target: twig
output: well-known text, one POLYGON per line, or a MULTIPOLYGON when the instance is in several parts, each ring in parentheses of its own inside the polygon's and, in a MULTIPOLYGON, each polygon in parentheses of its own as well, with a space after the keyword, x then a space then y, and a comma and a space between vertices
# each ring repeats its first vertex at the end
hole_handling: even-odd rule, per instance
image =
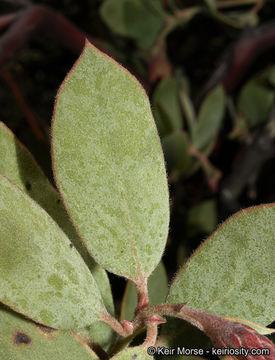
POLYGON ((131 322, 124 320, 122 323, 122 324, 111 315, 107 312, 103 314, 102 315, 100 319, 100 320, 108 325, 118 334, 123 337, 126 337, 132 334, 134 329, 133 330, 133 326, 131 322))
POLYGON ((138 282, 136 282, 137 293, 138 297, 138 304, 135 310, 135 315, 137 315, 139 311, 143 309, 148 306, 149 302, 147 279, 148 278, 145 278, 138 282))
POLYGON ((229 176, 224 181, 221 186, 220 201, 221 199, 222 208, 224 212, 223 216, 226 217, 239 209, 240 205, 238 201, 238 198, 246 185, 250 180, 252 175, 259 172, 264 163, 275 155, 275 105, 270 113, 270 119, 265 128, 260 131, 252 143, 244 150, 242 154, 235 162, 232 170, 229 176))
POLYGON ((147 329, 147 333, 146 338, 142 346, 146 349, 147 348, 151 346, 154 346, 156 342, 158 333, 158 325, 162 324, 166 322, 166 320, 159 315, 153 315, 155 316, 148 317, 145 321, 145 322, 147 329))
POLYGON ((221 0, 216 2, 216 7, 219 9, 223 9, 233 7, 235 7, 247 5, 253 5, 258 3, 260 1, 258 0, 221 0))
POLYGON ((35 5, 9 15, 13 17, 13 21, 8 29, 0 39, 0 66, 7 62, 11 58, 13 57, 16 52, 22 48, 27 40, 31 37, 32 33, 38 30, 42 31, 57 40, 76 54, 80 54, 85 42, 85 38, 88 38, 92 42, 98 46, 97 41, 80 30, 68 20, 60 14, 45 6, 41 5, 35 5))
POLYGON ((33 113, 27 104, 23 96, 21 91, 16 83, 13 79, 10 73, 6 68, 7 67, 2 66, 1 71, 1 75, 5 81, 6 81, 12 92, 18 104, 26 118, 29 125, 32 131, 38 140, 44 143, 46 143, 46 139, 44 134, 41 130, 37 124, 36 119, 33 113))
POLYGON ((255 59, 262 53, 266 51, 275 45, 275 22, 273 22, 255 29, 251 29, 245 30, 237 42, 231 44, 222 56, 222 57, 217 68, 212 75, 199 95, 196 103, 199 103, 205 94, 220 83, 222 83, 227 93, 231 93, 238 85, 255 59))
POLYGON ((4 29, 6 27, 12 22, 13 22, 17 15, 13 13, 12 14, 8 14, 0 16, 0 29, 4 29))
POLYGON ((191 155, 198 159, 206 175, 208 184, 210 189, 215 193, 218 189, 219 182, 222 176, 222 175, 221 171, 214 167, 207 157, 196 149, 193 145, 190 145, 188 150, 190 155, 191 155))
POLYGON ((29 0, 2 0, 0 1, 5 2, 12 5, 19 6, 25 6, 23 7, 29 6, 31 5, 31 1, 29 0))
POLYGON ((261 9, 264 5, 266 1, 267 0, 258 0, 255 5, 251 10, 252 13, 257 14, 261 9))

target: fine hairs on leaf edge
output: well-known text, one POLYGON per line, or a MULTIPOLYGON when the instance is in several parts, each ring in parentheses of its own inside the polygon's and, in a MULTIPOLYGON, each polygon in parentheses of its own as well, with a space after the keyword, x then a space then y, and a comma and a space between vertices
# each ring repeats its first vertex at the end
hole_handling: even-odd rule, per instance
MULTIPOLYGON (((12 182, 9 178, 2 174, 0 174, 0 179, 3 179, 9 184, 13 187, 26 199, 36 206, 47 218, 51 220, 59 230, 61 232, 64 234, 64 239, 68 240, 68 245, 70 244, 70 240, 63 230, 48 213, 45 209, 41 206, 17 185, 12 182)), ((82 257, 77 250, 76 251, 84 266, 86 267, 89 274, 93 280, 98 292, 100 296, 100 300, 103 311, 98 313, 98 317, 93 323, 97 322, 102 321, 101 318, 108 317, 112 317, 107 310, 105 305, 99 288, 90 270, 86 264, 82 257)), ((0 302, 15 312, 22 315, 28 319, 36 323, 58 330, 68 330, 68 328, 58 328, 53 327, 48 324, 42 323, 38 321, 24 312, 17 310, 17 308, 9 304, 0 297, 0 302)))
MULTIPOLYGON (((55 98, 54 109, 52 118, 51 133, 51 151, 52 167, 54 178, 55 183, 59 194, 67 213, 70 218, 73 225, 80 239, 92 258, 96 261, 91 250, 87 245, 85 240, 81 234, 77 225, 73 219, 70 212, 65 199, 60 190, 60 185, 57 177, 54 153, 54 126, 57 104, 59 96, 67 82, 68 79, 73 72, 74 72, 82 58, 85 55, 86 51, 89 47, 102 56, 107 59, 111 62, 118 67, 130 77, 133 79, 147 99, 148 104, 148 108, 153 125, 157 134, 158 134, 157 128, 155 123, 150 104, 148 97, 144 89, 137 79, 126 69, 116 62, 113 58, 101 51, 93 45, 86 39, 84 47, 80 55, 62 82, 58 90, 57 94, 55 98)), ((129 277, 122 274, 115 273, 115 272, 102 265, 101 265, 104 269, 114 274, 128 279, 132 281, 139 287, 141 283, 147 282, 148 277, 150 276, 154 269, 148 274, 143 275, 141 274, 136 278, 129 277)), ((158 137, 158 145, 164 166, 166 180, 167 180, 167 174, 166 165, 159 135, 158 137)), ((165 243, 161 254, 158 263, 160 262, 163 256, 165 249, 167 241, 169 230, 169 222, 168 224, 167 235, 165 243)), ((170 208, 169 188, 168 181, 166 181, 166 187, 166 191, 168 195, 169 206, 169 210, 170 208)))
POLYGON ((217 226, 216 230, 212 232, 212 234, 208 237, 197 247, 192 254, 186 261, 179 269, 173 277, 172 281, 169 284, 168 293, 167 298, 168 296, 171 288, 174 282, 180 274, 181 272, 185 270, 191 260, 203 249, 204 245, 206 245, 225 225, 233 220, 233 219, 241 214, 256 210, 263 208, 275 207, 275 203, 269 203, 267 204, 263 204, 249 207, 245 209, 242 209, 235 213, 229 217, 222 223, 218 226, 217 226))

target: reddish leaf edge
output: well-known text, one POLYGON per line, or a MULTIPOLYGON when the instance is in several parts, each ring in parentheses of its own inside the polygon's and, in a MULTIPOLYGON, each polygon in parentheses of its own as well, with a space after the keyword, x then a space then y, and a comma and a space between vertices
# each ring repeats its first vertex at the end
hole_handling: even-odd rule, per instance
POLYGON ((207 239, 203 241, 193 253, 187 260, 183 266, 178 270, 170 284, 167 297, 169 296, 170 290, 177 278, 185 269, 188 265, 189 263, 203 248, 221 229, 236 217, 238 217, 240 214, 245 213, 263 208, 275 207, 275 203, 269 203, 267 204, 263 204, 250 207, 241 210, 232 215, 228 218, 219 226, 217 228, 207 239))
MULTIPOLYGON (((24 197, 27 198, 39 208, 47 215, 45 216, 49 216, 52 220, 60 229, 68 240, 68 245, 70 245, 70 241, 66 234, 64 232, 45 210, 25 192, 18 186, 5 176, 1 174, 0 173, 0 178, 3 178, 14 187, 21 192, 24 197)), ((20 314, 36 323, 58 330, 62 330, 66 331, 71 329, 59 328, 54 328, 50 325, 45 323, 41 323, 34 318, 23 312, 18 310, 17 308, 11 305, 7 302, 1 298, 0 299, 0 303, 4 304, 5 305, 12 310, 17 313, 20 314)), ((103 307, 103 312, 98 314, 98 318, 94 323, 96 322, 103 321, 102 319, 108 317, 106 316, 111 316, 108 312, 103 301, 102 296, 101 297, 101 299, 103 307)), ((82 260, 83 262, 88 269, 89 270, 89 269, 83 259, 82 260)), ((83 327, 88 326, 92 324, 87 324, 83 327)), ((98 290, 100 294, 101 295, 101 293, 98 286, 98 290)), ((96 281, 94 280, 96 284, 97 285, 96 281)), ((92 275, 89 271, 90 274, 92 275)))
MULTIPOLYGON (((84 47, 79 57, 74 64, 64 79, 59 88, 57 94, 55 98, 54 109, 52 118, 51 133, 51 150, 52 166, 55 183, 57 187, 59 193, 64 206, 78 235, 91 257, 97 262, 96 258, 88 247, 85 240, 81 234, 79 229, 77 225, 74 221, 72 217, 64 197, 61 191, 59 182, 56 173, 56 163, 54 155, 54 127, 57 105, 60 93, 61 93, 69 78, 73 73, 76 69, 83 56, 85 55, 87 49, 91 48, 114 64, 134 80, 148 100, 146 92, 138 80, 125 68, 117 62, 110 56, 100 50, 90 43, 87 38, 86 38, 84 47)), ((141 274, 140 266, 137 262, 138 276, 135 278, 130 277, 123 274, 115 272, 110 269, 102 264, 99 263, 99 265, 109 272, 114 274, 128 279, 132 281, 136 284, 137 288, 144 287, 147 283, 148 277, 152 274, 141 274)), ((158 135, 158 133, 157 128, 155 123, 150 104, 149 99, 148 102, 151 117, 153 121, 153 125, 158 135)), ((163 162, 165 165, 164 155, 162 149, 161 142, 159 136, 158 137, 158 142, 160 151, 162 156, 163 162)), ((164 248, 159 261, 161 261, 165 248, 164 248)), ((168 183, 167 183, 167 191, 169 194, 168 183)), ((165 174, 167 179, 167 173, 165 167, 165 174)))
POLYGON ((6 130, 12 137, 15 141, 18 146, 22 149, 23 149, 26 154, 27 152, 27 154, 32 161, 33 163, 40 172, 46 179, 48 183, 51 187, 53 189, 56 191, 56 189, 50 181, 38 163, 33 155, 29 150, 16 136, 13 132, 4 122, 0 121, 0 126, 6 130))
MULTIPOLYGON (((54 190, 57 195, 61 198, 61 195, 58 190, 51 182, 46 175, 43 170, 38 163, 33 155, 29 150, 16 136, 13 132, 4 122, 0 121, 0 127, 1 127, 6 130, 9 134, 14 140, 17 145, 28 155, 30 159, 41 174, 46 180, 49 186, 54 190)), ((62 228, 47 210, 45 209, 34 199, 32 197, 28 192, 25 193, 37 204, 47 212, 50 217, 54 220, 58 227, 60 227, 67 237, 71 240, 62 228)), ((76 248, 80 256, 82 257, 81 252, 80 254, 78 247, 82 244, 83 246, 83 242, 81 241, 77 247, 78 244, 73 244, 76 248)), ((72 225, 75 230, 75 226, 72 222, 71 218, 68 214, 67 209, 64 207, 68 217, 68 219, 72 224, 72 225)), ((88 268, 89 268, 89 272, 93 275, 90 268, 89 267, 83 259, 83 260, 88 268)), ((15 184, 10 180, 11 183, 18 187, 16 184, 15 184)), ((4 175, 2 175, 8 179, 10 179, 4 175)), ((77 232, 75 233, 79 236, 77 232)), ((86 247, 84 248, 88 251, 86 247)), ((91 256, 89 252, 87 253, 91 256)), ((62 202, 63 204, 64 206, 64 202, 62 202)))

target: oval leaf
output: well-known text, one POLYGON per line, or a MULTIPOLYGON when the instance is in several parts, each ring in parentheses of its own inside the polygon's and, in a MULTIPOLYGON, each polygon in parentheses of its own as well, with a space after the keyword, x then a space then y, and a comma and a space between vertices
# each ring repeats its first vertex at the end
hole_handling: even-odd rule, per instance
POLYGON ((177 170, 183 172, 189 167, 191 162, 191 158, 189 154, 188 147, 189 146, 187 134, 183 132, 177 132, 166 136, 162 139, 162 143, 163 149, 167 163, 169 171, 177 170))
POLYGON ((102 19, 111 30, 116 33, 134 39, 139 47, 145 49, 149 49, 155 41, 164 23, 161 7, 156 1, 154 5, 138 0, 106 0, 103 4, 100 10, 100 15, 102 19), (156 7, 158 8, 156 12, 156 7))
POLYGON ((0 173, 6 177, 19 187, 41 206, 55 221, 62 229, 69 238, 84 260, 96 281, 101 293, 106 309, 112 314, 114 314, 114 307, 111 289, 108 277, 105 270, 101 267, 92 259, 87 250, 83 245, 75 230, 65 209, 59 195, 42 171, 29 151, 24 146, 4 124, 0 121, 0 149, 1 153, 0 162, 0 173))
POLYGON ((151 113, 148 99, 140 85, 130 74, 111 59, 87 43, 80 58, 65 80, 58 93, 53 121, 53 159, 56 181, 63 197, 67 208, 87 247, 98 263, 110 271, 137 281, 149 276, 160 260, 165 244, 168 231, 169 213, 168 190, 163 157, 160 142, 151 113))
POLYGON ((194 128, 196 124, 196 116, 194 106, 189 96, 186 91, 182 90, 180 92, 180 100, 184 115, 186 119, 187 124, 190 134, 193 134, 194 128))
POLYGON ((252 80, 245 85, 242 89, 239 96, 238 101, 238 108, 245 120, 248 126, 252 127, 257 125, 267 119, 269 112, 274 101, 274 90, 268 87, 258 83, 256 80, 252 80))
POLYGON ((212 142, 214 138, 217 134, 220 128, 223 118, 225 107, 225 94, 222 86, 218 86, 212 90, 205 99, 202 104, 199 111, 197 123, 195 125, 192 134, 192 138, 194 146, 199 150, 203 150, 212 142))
POLYGON ((201 201, 196 205, 190 208, 187 217, 187 233, 189 237, 195 236, 199 234, 210 234, 215 228, 217 224, 217 206, 215 200, 204 200, 206 201, 201 201))
POLYGON ((155 358, 152 356, 148 355, 147 350, 141 347, 131 347, 133 348, 128 348, 118 353, 118 354, 111 358, 111 360, 128 360, 132 359, 137 360, 152 360, 155 358))
POLYGON ((265 325, 270 324, 274 319, 274 291, 275 287, 274 280, 274 262, 272 250, 274 246, 275 220, 275 205, 271 204, 248 209, 240 212, 228 220, 207 240, 199 248, 179 272, 171 286, 167 301, 171 303, 187 302, 189 306, 221 316, 226 316, 242 318, 265 325))
POLYGON ((94 352, 78 337, 70 332, 62 332, 36 324, 16 314, 0 305, 0 358, 4 360, 53 360, 51 359, 58 360, 97 360, 98 358, 94 352))
POLYGON ((166 135, 175 131, 180 131, 182 128, 182 120, 181 107, 179 97, 179 92, 176 80, 171 77, 163 80, 159 83, 154 92, 152 100, 153 104, 154 114, 159 133, 162 136, 166 135))
POLYGON ((38 322, 56 328, 77 328, 86 326, 99 319, 101 313, 106 312, 96 283, 82 259, 69 240, 48 214, 17 187, 1 175, 0 182, 0 300, 17 311, 24 314, 38 322))

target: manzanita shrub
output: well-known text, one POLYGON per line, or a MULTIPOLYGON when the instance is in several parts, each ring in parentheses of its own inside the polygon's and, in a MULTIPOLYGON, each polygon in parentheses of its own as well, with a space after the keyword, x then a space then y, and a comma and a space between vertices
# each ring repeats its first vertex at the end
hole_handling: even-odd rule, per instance
POLYGON ((174 359, 185 359, 187 355, 224 356, 228 359, 275 359, 274 345, 264 336, 274 331, 267 327, 274 319, 274 266, 272 253, 275 233, 275 204, 269 204, 243 210, 226 221, 198 249, 176 275, 167 293, 167 277, 161 261, 169 229, 169 195, 163 153, 146 94, 134 77, 113 60, 87 42, 83 52, 61 86, 57 96, 52 123, 52 161, 58 193, 44 175, 29 152, 4 125, 0 125, 0 302, 0 359, 5 360, 28 359, 32 360, 144 359, 161 358, 168 354, 174 359), (120 321, 116 319, 110 286, 106 270, 129 280, 123 299, 120 321), (182 347, 183 341, 193 329, 188 323, 199 329, 197 347, 192 349, 182 347), (207 351, 204 345, 203 332, 213 341, 207 351), (256 349, 256 355, 250 351, 256 349))

